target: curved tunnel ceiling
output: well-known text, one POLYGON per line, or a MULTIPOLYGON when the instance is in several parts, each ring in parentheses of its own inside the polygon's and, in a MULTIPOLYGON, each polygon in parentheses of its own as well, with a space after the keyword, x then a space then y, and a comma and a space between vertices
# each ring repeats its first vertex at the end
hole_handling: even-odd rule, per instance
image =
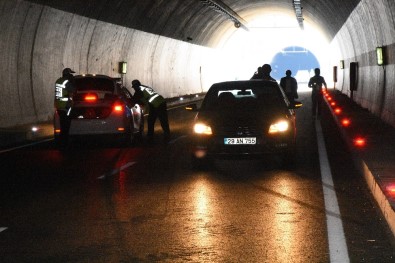
MULTIPOLYGON (((68 12, 110 23, 184 41, 203 46, 215 46, 218 41, 218 33, 223 31, 223 27, 229 27, 233 22, 214 10, 207 7, 205 1, 197 0, 103 0, 88 0, 84 1, 76 0, 30 0, 30 2, 48 6, 68 12)), ((330 40, 334 37, 360 0, 301 0, 304 18, 316 24, 330 40)), ((276 8, 293 12, 292 0, 221 0, 224 4, 239 14, 252 14, 260 10, 276 8)))

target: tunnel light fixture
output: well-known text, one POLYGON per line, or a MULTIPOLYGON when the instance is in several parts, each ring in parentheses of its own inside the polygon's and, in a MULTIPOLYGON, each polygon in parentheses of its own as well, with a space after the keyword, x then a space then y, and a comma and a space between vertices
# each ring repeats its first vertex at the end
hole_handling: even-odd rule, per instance
POLYGON ((340 69, 344 69, 344 60, 340 60, 340 69))
POLYGON ((119 73, 122 74, 126 74, 127 72, 127 62, 122 61, 120 62, 119 63, 119 73))
POLYGON ((200 0, 201 3, 211 9, 219 13, 227 18, 227 19, 231 20, 236 28, 240 28, 240 27, 247 31, 249 31, 249 30, 246 25, 246 21, 242 18, 232 9, 220 0, 200 0))
POLYGON ((377 65, 381 65, 380 66, 385 64, 384 57, 384 47, 376 47, 377 64, 377 65))
POLYGON ((300 28, 301 28, 303 31, 304 27, 303 20, 304 22, 303 14, 302 10, 303 8, 301 4, 301 0, 293 0, 293 5, 295 12, 296 17, 300 28))

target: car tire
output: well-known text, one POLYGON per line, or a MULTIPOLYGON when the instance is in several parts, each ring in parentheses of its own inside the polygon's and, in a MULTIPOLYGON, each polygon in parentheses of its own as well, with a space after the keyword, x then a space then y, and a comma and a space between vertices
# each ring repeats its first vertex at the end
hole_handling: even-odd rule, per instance
POLYGON ((125 146, 128 147, 133 146, 135 143, 135 133, 134 135, 132 124, 130 124, 130 126, 127 132, 124 136, 124 137, 123 141, 125 146))
POLYGON ((143 114, 141 114, 141 118, 139 130, 137 134, 137 138, 141 141, 143 137, 144 131, 144 118, 143 114))

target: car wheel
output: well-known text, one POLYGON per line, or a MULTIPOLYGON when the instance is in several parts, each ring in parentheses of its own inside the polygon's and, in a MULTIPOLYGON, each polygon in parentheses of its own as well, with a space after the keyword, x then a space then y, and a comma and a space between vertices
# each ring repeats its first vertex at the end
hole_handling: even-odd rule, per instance
POLYGON ((130 147, 128 146, 133 146, 135 142, 135 134, 133 133, 133 129, 131 124, 130 127, 124 137, 124 142, 125 146, 130 147))
POLYGON ((144 130, 144 117, 145 116, 141 115, 140 126, 139 125, 139 130, 137 134, 138 139, 140 139, 141 140, 143 136, 144 130))

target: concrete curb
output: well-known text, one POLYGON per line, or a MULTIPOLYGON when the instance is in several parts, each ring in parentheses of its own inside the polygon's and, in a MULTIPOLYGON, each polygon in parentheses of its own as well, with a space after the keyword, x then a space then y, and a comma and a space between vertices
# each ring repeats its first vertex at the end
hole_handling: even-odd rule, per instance
POLYGON ((393 234, 395 237, 395 212, 390 202, 387 197, 383 188, 380 182, 380 179, 375 176, 371 171, 366 163, 360 156, 358 152, 353 148, 352 141, 347 134, 344 129, 342 129, 338 119, 335 113, 326 97, 324 97, 327 106, 331 113, 333 118, 337 125, 341 134, 347 145, 352 155, 353 162, 356 167, 360 173, 364 176, 366 183, 377 203, 393 234))

